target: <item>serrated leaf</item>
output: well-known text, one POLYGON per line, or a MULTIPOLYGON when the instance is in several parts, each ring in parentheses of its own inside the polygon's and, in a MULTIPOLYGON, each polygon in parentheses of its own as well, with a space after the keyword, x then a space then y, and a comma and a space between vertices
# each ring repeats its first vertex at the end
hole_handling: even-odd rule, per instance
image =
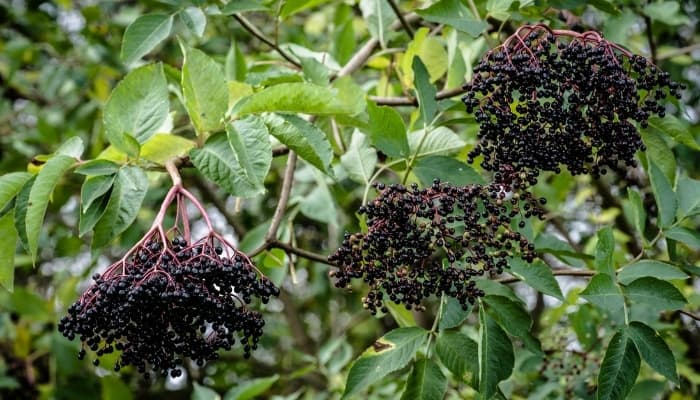
POLYGON ((242 382, 232 388, 224 395, 223 400, 252 400, 265 393, 269 390, 269 388, 279 380, 279 375, 276 374, 268 377, 258 378, 242 382))
POLYGON ((230 15, 236 13, 240 13, 252 11, 267 11, 269 8, 260 1, 252 0, 231 0, 222 8, 221 13, 224 15, 230 15))
POLYGON ((436 353, 442 362, 459 380, 463 380, 466 373, 478 374, 479 361, 478 360, 478 344, 464 333, 446 331, 440 333, 437 338, 435 346, 436 353))
POLYGON ((624 287, 624 291, 628 299, 641 304, 648 309, 661 311, 670 310, 675 310, 683 308, 687 302, 685 298, 677 288, 671 283, 651 277, 644 277, 633 281, 628 285, 624 287))
POLYGON ((676 176, 676 157, 666 143, 666 139, 655 129, 642 129, 640 132, 647 148, 647 150, 642 158, 642 163, 648 171, 649 165, 649 161, 653 160, 654 162, 664 174, 669 182, 673 182, 676 176))
POLYGON ((597 232, 597 240, 595 254, 595 265, 597 270, 601 272, 610 275, 612 278, 615 274, 615 268, 613 262, 615 243, 612 230, 610 227, 606 227, 597 232))
POLYGON ((335 115, 339 114, 354 115, 361 111, 355 104, 347 101, 347 97, 343 96, 340 90, 332 87, 321 86, 306 82, 292 82, 276 84, 244 98, 237 102, 229 112, 230 116, 240 116, 252 113, 271 112, 280 112, 299 113, 319 115, 335 115))
POLYGON ((529 263, 519 258, 513 258, 509 263, 509 269, 512 274, 521 279, 527 284, 533 288, 543 293, 554 297, 562 301, 565 301, 558 283, 554 277, 552 271, 546 264, 539 260, 529 263))
POLYGON ((172 27, 173 19, 173 15, 147 14, 139 17, 127 27, 123 38, 120 57, 125 64, 130 64, 139 59, 148 53, 169 36, 172 27))
POLYGON ((700 249, 700 234, 698 231, 689 229, 684 227, 676 226, 664 231, 664 235, 668 238, 681 242, 693 249, 700 249))
POLYGON ((18 236, 17 232, 14 225, 14 212, 9 212, 0 218, 0 285, 10 292, 14 291, 14 280, 15 258, 18 236))
POLYGON ((473 37, 479 36, 488 26, 485 21, 478 20, 459 0, 441 0, 426 8, 416 10, 417 13, 426 20, 432 22, 449 25, 456 29, 466 33, 473 37))
POLYGON ((645 362, 662 375, 679 386, 680 384, 675 358, 670 348, 659 334, 649 326, 637 321, 634 321, 630 323, 628 332, 645 362))
POLYGON ((453 130, 443 126, 428 130, 427 137, 423 140, 424 131, 420 130, 409 133, 409 145, 412 154, 417 153, 417 158, 438 155, 447 155, 456 153, 463 149, 466 144, 453 130), (418 148, 420 144, 420 149, 418 148))
POLYGON ((224 74, 220 65, 202 51, 192 48, 185 48, 185 59, 182 70, 182 87, 185 106, 198 135, 202 135, 206 132, 215 132, 221 130, 223 126, 223 120, 228 104, 228 90, 224 74))
POLYGON ((620 400, 625 399, 632 388, 639 372, 641 361, 639 354, 633 342, 625 330, 621 329, 614 335, 607 348, 600 370, 598 377, 598 381, 597 400, 620 400))
POLYGON ((668 115, 663 118, 656 116, 651 116, 648 120, 649 126, 654 128, 673 139, 677 143, 683 144, 695 150, 700 150, 700 146, 691 133, 688 124, 684 121, 672 115, 668 115))
POLYGON ((0 176, 0 210, 4 209, 7 205, 20 191, 25 184, 33 175, 26 172, 13 172, 0 176))
POLYGON ((112 161, 104 159, 94 159, 81 164, 73 171, 83 175, 90 176, 111 175, 116 173, 120 169, 120 165, 112 161))
POLYGON ((107 175, 89 176, 84 182, 81 189, 81 209, 85 212, 95 200, 105 194, 112 186, 116 177, 116 173, 111 175, 107 175))
POLYGON ((461 325, 468 317, 472 310, 471 304, 464 309, 457 299, 451 297, 447 297, 443 306, 443 311, 439 323, 439 330, 451 329, 461 325))
POLYGON ((114 89, 105 105, 103 123, 106 137, 115 148, 133 157, 138 156, 139 146, 154 135, 168 117, 169 109, 169 104, 167 84, 161 64, 150 64, 131 71, 114 89))
POLYGON ((28 207, 30 192, 37 178, 37 175, 33 175, 27 180, 17 194, 15 202, 15 226, 20 242, 27 251, 29 249, 27 236, 26 221, 26 216, 28 207))
POLYGON ((141 148, 141 158, 162 165, 167 161, 175 158, 184 156, 197 145, 192 141, 183 137, 175 135, 158 133, 145 142, 141 148))
POLYGON ((624 300, 621 289, 615 283, 610 275, 602 273, 598 273, 591 280, 589 284, 581 293, 581 297, 601 310, 606 312, 620 324, 624 323, 624 300))
POLYGON ((427 331, 419 327, 397 328, 380 338, 357 359, 353 363, 348 374, 345 390, 343 394, 344 399, 361 391, 390 373, 406 366, 413 358, 426 339, 427 331))
POLYGON ((669 227, 674 221, 677 209, 677 200, 671 184, 656 164, 651 159, 649 162, 649 175, 652 187, 657 204, 658 211, 659 225, 662 227, 669 227))
POLYGON ((403 120, 398 112, 392 108, 384 106, 380 107, 368 101, 369 125, 368 134, 373 145, 379 150, 390 157, 397 158, 407 158, 410 154, 406 128, 403 120))
POLYGON ((531 334, 532 320, 528 312, 523 308, 521 304, 512 301, 506 297, 489 295, 483 298, 483 302, 489 306, 485 309, 498 323, 506 332, 513 336, 521 338, 528 349, 534 353, 541 353, 541 345, 537 339, 531 334))
POLYGON ((415 56, 412 61, 412 68, 414 75, 414 86, 419 105, 419 110, 425 127, 426 126, 430 125, 438 110, 438 106, 435 97, 437 90, 434 85, 431 84, 427 68, 420 58, 415 56))
POLYGON ((300 157, 322 171, 327 174, 332 174, 331 162, 333 157, 332 148, 325 134, 321 130, 311 123, 295 115, 283 114, 264 114, 262 118, 272 135, 292 150, 296 152, 300 157))
POLYGON ((80 213, 79 224, 79 237, 83 236, 87 233, 92 230, 104 214, 110 201, 111 193, 107 192, 98 199, 98 201, 93 201, 91 205, 80 213))
POLYGON ((684 272, 672 265, 667 263, 655 260, 641 260, 627 266, 618 272, 618 281, 623 284, 628 284, 637 279, 645 277, 652 277, 663 280, 685 279, 688 277, 684 272))
POLYGON ((700 181, 685 176, 681 176, 678 181, 677 188, 678 205, 683 216, 691 216, 700 213, 700 181))
POLYGON ((420 358, 414 365, 411 373, 408 378, 405 389, 400 400, 443 400, 447 387, 447 379, 442 372, 437 364, 430 359, 420 358))
POLYGON ((484 399, 490 399, 498 392, 498 384, 510 376, 514 366, 514 355, 513 346, 509 338, 496 321, 481 307, 480 310, 480 341, 478 346, 479 362, 479 392, 484 399))
POLYGON ((178 14, 184 25, 195 35, 200 38, 203 36, 204 31, 206 27, 207 21, 206 17, 204 13, 200 8, 191 6, 187 7, 178 14))
POLYGON ((461 186, 471 184, 485 184, 484 178, 469 165, 452 157, 437 155, 439 156, 428 156, 420 159, 415 163, 414 172, 422 184, 426 186, 430 185, 435 178, 439 178, 442 182, 448 182, 454 185, 461 186))
POLYGON ((350 178, 357 182, 361 183, 368 184, 373 174, 377 159, 377 155, 375 150, 369 147, 369 139, 358 131, 354 131, 352 135, 351 142, 345 153, 340 158, 341 164, 348 174, 350 178))
POLYGON ((68 169, 74 165, 75 161, 73 157, 62 155, 56 155, 46 162, 46 163, 37 175, 36 179, 29 194, 25 219, 28 249, 33 261, 35 261, 38 249, 39 239, 47 207, 52 193, 58 182, 68 169))
POLYGON ((127 229, 135 220, 140 209, 148 189, 148 179, 145 173, 141 168, 133 166, 125 166, 118 172, 111 192, 109 201, 103 214, 99 221, 95 226, 92 247, 94 249, 104 246, 127 229))

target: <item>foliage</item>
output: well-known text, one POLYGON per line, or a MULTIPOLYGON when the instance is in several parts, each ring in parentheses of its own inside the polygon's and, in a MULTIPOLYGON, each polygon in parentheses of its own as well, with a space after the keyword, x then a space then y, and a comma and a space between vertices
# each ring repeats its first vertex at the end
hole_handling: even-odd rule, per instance
MULTIPOLYGON (((700 396, 700 304, 695 277, 700 276, 700 168, 698 164, 700 113, 698 9, 693 1, 669 1, 351 0, 273 0, 96 2, 27 2, 0 3, 0 308, 0 396, 4 398, 332 399, 368 397, 374 399, 510 398, 689 399, 700 396), (133 365, 119 364, 119 351, 102 351, 100 361, 56 329, 67 310, 90 287, 93 273, 108 274, 99 283, 135 278, 117 267, 135 260, 127 257, 155 233, 164 246, 163 226, 177 226, 189 213, 192 236, 215 239, 270 279, 258 288, 256 273, 210 277, 205 267, 179 279, 183 295, 192 279, 209 295, 236 280, 249 280, 266 325, 261 337, 259 315, 250 313, 252 344, 245 336, 245 352, 224 339, 170 376, 145 379, 133 365), (517 138, 498 143, 536 151, 525 165, 538 173, 499 170, 493 163, 523 153, 478 142, 484 135, 478 100, 495 89, 487 84, 467 98, 468 114, 460 97, 488 49, 535 50, 506 39, 522 25, 541 23, 584 44, 591 38, 609 50, 645 56, 613 68, 620 80, 637 64, 636 76, 667 71, 675 85, 658 96, 646 88, 638 94, 655 97, 636 113, 612 118, 631 139, 578 156, 573 172, 561 167, 570 142, 531 147, 517 138), (414 286, 389 287, 390 273, 420 258, 431 268, 425 281, 416 273, 402 283, 413 285, 453 274, 451 279, 417 293, 414 286), (455 214, 474 223, 466 241, 436 240, 434 235, 453 235, 455 214), (444 207, 448 195, 474 191, 458 214, 444 207), (520 188, 534 216, 499 220, 518 206, 520 188), (504 252, 470 254, 486 238, 489 252, 507 243, 528 256, 504 252), (176 193, 186 193, 196 209, 166 209, 176 193), (338 248, 344 248, 364 270, 352 276, 350 261, 338 248), (359 238, 371 238, 372 259, 365 258, 359 238), (468 293, 459 286, 461 270, 470 271, 468 293), (597 158, 613 154, 628 165, 597 158), (419 238, 412 244, 400 229, 406 229, 419 238), (593 162, 608 172, 587 173, 593 162), (381 239, 390 237, 393 252, 387 252, 381 239), (336 289, 338 270, 347 278, 336 289), (391 267, 379 278, 376 266, 391 267), (602 36, 575 34, 591 30, 602 36)), ((174 343, 157 335, 180 323, 186 337, 204 335, 182 321, 229 324, 245 332, 244 321, 204 316, 216 299, 199 308, 172 313, 167 292, 156 302, 156 286, 145 310, 128 308, 129 321, 154 319, 145 343, 174 343)), ((617 80, 601 103, 571 104, 599 79, 601 64, 575 64, 603 54, 587 48, 579 62, 567 57, 567 68, 582 67, 568 86, 561 106, 595 128, 595 112, 619 103, 617 80)), ((516 97, 487 111, 509 123, 523 117, 564 123, 559 116, 516 97)), ((546 126, 547 135, 560 139, 559 133, 606 141, 599 131, 546 126)), ((555 63, 548 89, 554 90, 564 74, 555 63)), ((90 341, 91 348, 112 349, 101 343, 113 325, 90 341)), ((164 373, 168 369, 178 346, 162 356, 164 373)), ((625 96, 625 111, 637 112, 633 97, 625 96)), ((173 248, 196 251, 189 242, 176 240, 173 248)), ((226 337, 229 328, 210 325, 211 331, 226 337)), ((109 305, 112 314, 126 313, 117 303, 109 305)), ((490 129, 487 141, 503 140, 490 129)), ((212 242, 205 255, 216 258, 212 242)))

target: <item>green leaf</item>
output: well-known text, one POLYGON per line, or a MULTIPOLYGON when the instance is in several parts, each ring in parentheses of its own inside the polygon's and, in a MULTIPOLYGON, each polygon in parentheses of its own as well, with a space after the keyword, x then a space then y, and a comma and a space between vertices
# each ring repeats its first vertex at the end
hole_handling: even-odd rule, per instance
POLYGON ((600 10, 608 13, 613 15, 617 15, 621 13, 620 12, 616 5, 615 5, 610 2, 606 0, 590 0, 590 4, 594 7, 600 10))
POLYGON ((13 172, 0 176, 0 210, 4 209, 7 205, 20 191, 25 184, 32 176, 32 174, 25 172, 13 172))
POLYGON ((419 109, 425 127, 431 124, 438 110, 437 102, 435 96, 438 90, 430 82, 430 77, 424 64, 419 57, 415 56, 412 61, 412 69, 414 73, 414 85, 419 105, 419 109))
POLYGON ((538 340, 531 334, 532 320, 529 313, 524 309, 522 305, 503 296, 498 296, 490 295, 483 298, 484 303, 489 306, 485 309, 496 322, 508 333, 522 339, 526 347, 532 352, 537 353, 541 353, 541 346, 538 340))
POLYGON ((300 61, 302 68, 303 73, 306 80, 317 85, 327 85, 329 82, 329 71, 327 67, 322 63, 311 57, 301 57, 300 61))
POLYGON ((202 135, 206 132, 215 132, 221 130, 223 126, 223 120, 228 104, 228 89, 223 71, 220 65, 202 51, 192 48, 184 48, 185 58, 182 70, 182 86, 185 105, 189 116, 198 134, 202 135))
POLYGON ((14 212, 9 212, 0 218, 0 285, 10 292, 14 291, 14 280, 15 258, 18 236, 17 231, 14 225, 14 212))
POLYGON ((440 333, 437 338, 435 346, 436 353, 442 362, 459 380, 463 380, 466 373, 478 374, 479 359, 478 358, 478 344, 464 333, 446 331, 440 333))
POLYGON ((337 214, 335 202, 327 184, 323 179, 318 179, 322 176, 319 173, 316 180, 316 186, 300 201, 300 212, 308 218, 324 223, 334 225, 337 220, 337 214))
POLYGON ((510 376, 514 366, 514 355, 513 346, 507 335, 493 318, 481 307, 480 310, 480 341, 478 346, 479 364, 479 392, 484 399, 490 399, 498 392, 498 384, 510 376))
POLYGON ((207 21, 206 17, 204 13, 200 8, 191 6, 187 7, 178 14, 181 20, 186 27, 195 35, 200 38, 203 36, 206 27, 207 21))
POLYGON ((625 294, 631 301, 639 303, 643 305, 648 309, 662 311, 671 310, 675 310, 683 308, 687 302, 685 298, 675 286, 668 282, 651 277, 643 277, 632 282, 628 285, 624 287, 625 294))
POLYGON ((393 330, 380 338, 371 346, 357 359, 353 363, 349 371, 343 398, 346 398, 363 390, 392 372, 405 367, 413 358, 426 339, 427 331, 419 327, 407 327, 393 330))
POLYGON ((39 239, 47 207, 52 193, 58 182, 65 172, 75 164, 75 159, 69 156, 61 155, 56 155, 47 161, 38 174, 36 179, 29 194, 25 219, 28 251, 35 262, 38 249, 39 239))
POLYGON ((175 158, 184 156, 197 145, 192 141, 183 137, 169 134, 157 133, 147 141, 143 145, 141 149, 141 158, 162 165, 167 161, 175 158))
POLYGON ((332 175, 331 163, 333 158, 333 154, 331 146, 324 132, 308 121, 295 115, 283 114, 265 114, 261 117, 272 135, 292 150, 296 152, 300 157, 328 175, 332 175))
POLYGON ((111 375, 107 375, 100 379, 102 385, 101 400, 129 400, 133 399, 133 395, 128 385, 117 376, 111 375))
POLYGON ((519 258, 513 258, 509 263, 510 273, 519 278, 533 288, 543 293, 564 301, 564 298, 558 283, 554 277, 551 269, 543 262, 539 260, 529 263, 519 258))
POLYGON ((386 301, 385 305, 388 309, 392 317, 400 327, 410 327, 417 326, 415 319, 411 311, 407 309, 403 306, 390 301, 386 301))
POLYGON ((105 105, 103 123, 106 137, 115 148, 133 157, 138 156, 138 145, 143 143, 153 136, 168 118, 169 104, 167 84, 161 64, 150 64, 131 71, 114 89, 105 105), (137 143, 131 142, 130 137, 134 139, 137 143))
POLYGON ((265 126, 259 118, 251 117, 244 120, 238 120, 227 126, 228 135, 221 133, 211 136, 202 148, 195 148, 190 152, 192 161, 196 168, 208 178, 232 195, 248 198, 264 192, 263 180, 269 169, 272 156, 269 135, 265 126))
POLYGON ((514 0, 488 0, 486 4, 487 16, 486 18, 491 17, 501 21, 507 21, 510 16, 509 10, 514 0))
POLYGON ((375 150, 369 147, 369 139, 357 130, 352 135, 351 142, 345 153, 340 158, 341 164, 348 174, 351 179, 360 183, 368 184, 372 176, 377 160, 377 155, 375 150))
POLYGON ((435 155, 447 155, 456 153, 464 148, 465 142, 452 130, 443 126, 428 130, 427 136, 421 145, 421 141, 425 131, 421 130, 409 133, 409 145, 412 154, 417 153, 417 158, 435 155), (420 144, 420 149, 418 148, 420 144))
POLYGON ((193 382, 193 388, 191 400, 221 400, 221 396, 217 392, 210 388, 199 384, 197 382, 193 382))
POLYGON ((681 9, 678 1, 663 1, 659 2, 650 2, 643 7, 643 13, 655 21, 659 21, 672 26, 681 25, 689 23, 689 18, 681 9))
POLYGON ((443 76, 447 72, 448 66, 448 55, 446 50, 442 41, 428 34, 431 32, 428 28, 424 27, 419 29, 415 32, 413 40, 409 43, 404 54, 400 59, 399 67, 401 74, 401 80, 406 87, 417 87, 414 83, 415 77, 413 63, 415 57, 419 57, 421 62, 425 65, 429 78, 429 82, 435 82, 443 76))
MULTIPOLYGON (((640 234, 643 238, 645 229, 646 219, 646 212, 639 192, 629 187, 628 188, 628 196, 630 203, 632 207, 632 217, 634 225, 636 229, 640 234)), ((700 193, 697 194, 700 196, 700 193)))
POLYGON ((669 227, 674 221, 677 209, 677 200, 671 184, 653 160, 650 160, 649 176, 659 212, 658 211, 659 225, 662 227, 669 227))
POLYGON ((443 400, 447 387, 447 379, 442 372, 437 364, 430 359, 420 358, 414 365, 413 369, 407 380, 406 387, 401 397, 401 400, 443 400))
POLYGON ((368 134, 373 145, 378 149, 390 157, 397 158, 407 158, 410 154, 406 128, 403 120, 398 112, 392 108, 386 106, 378 107, 372 102, 368 102, 369 124, 368 134))
POLYGON ((698 231, 689 229, 684 227, 676 226, 664 231, 666 237, 683 243, 693 249, 700 249, 700 234, 698 231))
MULTIPOLYGON (((244 55, 243 54, 238 46, 236 41, 232 39, 230 47, 225 60, 224 71, 226 80, 229 82, 233 81, 240 82, 244 82, 247 72, 247 67, 244 55)), ((229 4, 240 3, 236 1, 231 1, 229 4)), ((229 101, 231 100, 229 93, 229 101)))
POLYGON ((101 196, 98 201, 94 201, 88 208, 83 210, 80 214, 79 225, 79 237, 83 236, 88 232, 92 230, 104 214, 110 201, 111 193, 109 192, 101 196))
POLYGON ((26 181, 20 190, 17 194, 15 204, 15 227, 20 241, 25 249, 29 249, 27 236, 26 221, 26 217, 29 201, 30 192, 37 178, 36 174, 26 181))
POLYGON ((671 350, 661 336, 652 328, 640 322, 634 321, 630 323, 628 332, 645 362, 655 370, 668 379, 678 385, 680 385, 679 377, 676 368, 676 360, 671 350))
POLYGON ((651 116, 648 120, 649 126, 658 130, 662 133, 672 138, 676 143, 683 144, 695 150, 700 150, 700 144, 696 141, 689 128, 688 123, 672 115, 668 115, 663 118, 656 116, 651 116))
POLYGON ((439 330, 451 329, 460 326, 468 317, 472 310, 471 305, 468 305, 465 310, 459 302, 459 301, 452 297, 447 297, 443 306, 443 311, 439 323, 439 330))
POLYGON ((688 177, 684 175, 679 178, 677 186, 677 194, 679 208, 683 216, 691 216, 700 213, 700 181, 688 177))
POLYGON ((486 22, 477 19, 461 1, 457 0, 441 0, 424 9, 419 9, 415 11, 426 20, 432 22, 451 26, 458 30, 466 33, 475 38, 479 36, 488 26, 486 22))
POLYGON ((89 176, 84 182, 81 189, 81 209, 85 212, 95 200, 99 198, 110 190, 116 177, 116 173, 111 175, 107 175, 89 176))
POLYGON ((127 229, 135 220, 140 209, 148 189, 148 179, 145 173, 141 168, 133 166, 126 166, 118 172, 111 192, 109 201, 102 217, 95 226, 92 247, 94 249, 104 246, 127 229))
POLYGON ((615 273, 615 268, 613 262, 615 243, 612 230, 610 227, 606 227, 597 232, 597 241, 595 255, 595 265, 597 270, 614 277, 615 273))
POLYGON ((395 19, 395 15, 392 10, 388 2, 384 1, 366 0, 360 0, 359 5, 364 20, 366 21, 367 27, 371 35, 374 39, 378 40, 383 49, 385 47, 388 40, 388 36, 391 31, 390 26, 395 19))
POLYGON ((116 173, 120 169, 120 165, 112 161, 103 159, 94 159, 81 164, 73 172, 88 176, 92 176, 111 175, 116 173))
POLYGON ((669 147, 665 138, 655 129, 651 128, 647 128, 640 131, 647 150, 642 158, 644 167, 648 170, 649 168, 649 161, 653 161, 659 168, 670 182, 674 182, 676 171, 676 162, 674 153, 669 147))
POLYGON ((168 37, 172 27, 173 19, 173 15, 147 14, 139 17, 127 27, 123 38, 120 57, 125 64, 130 64, 136 61, 154 49, 157 45, 168 37))
POLYGON ((641 361, 639 354, 634 344, 625 329, 621 329, 614 335, 609 344, 602 363, 598 377, 598 381, 597 400, 624 400, 634 384, 639 372, 641 361))
POLYGON ((328 2, 330 0, 286 0, 281 10, 280 14, 280 18, 285 19, 288 17, 306 9, 311 8, 317 5, 328 2))
POLYGON ((628 284, 637 279, 645 277, 652 277, 663 280, 685 279, 688 277, 684 272, 672 265, 667 263, 655 260, 641 260, 627 266, 618 272, 618 281, 623 284, 628 284))
POLYGON ((252 113, 271 112, 278 112, 301 113, 319 115, 354 115, 360 112, 355 104, 348 102, 347 97, 341 95, 341 90, 333 87, 321 86, 306 82, 293 82, 289 83, 282 83, 268 87, 258 92, 243 98, 235 104, 229 112, 230 116, 240 116, 252 113))
POLYGON ((59 154, 68 156, 77 159, 79 159, 84 151, 84 147, 83 140, 77 136, 73 136, 68 139, 56 150, 55 154, 59 154))
POLYGON ((624 323, 624 317, 625 313, 624 306, 624 299, 621 290, 615 283, 610 275, 602 273, 598 273, 591 280, 589 284, 581 293, 581 297, 601 310, 606 312, 620 324, 624 323))
POLYGON ((240 13, 252 11, 266 11, 270 9, 258 0, 231 0, 222 8, 221 13, 224 15, 230 15, 236 13, 240 13))
POLYGON ((231 388, 223 397, 224 400, 250 400, 255 399, 267 392, 271 386, 275 384, 279 379, 279 375, 276 374, 268 377, 258 378, 242 382, 231 388))
POLYGON ((414 172, 423 185, 429 186, 435 178, 439 178, 443 182, 448 182, 454 185, 462 186, 472 184, 485 184, 485 179, 469 165, 452 157, 444 156, 427 156, 417 161, 414 168, 414 172))

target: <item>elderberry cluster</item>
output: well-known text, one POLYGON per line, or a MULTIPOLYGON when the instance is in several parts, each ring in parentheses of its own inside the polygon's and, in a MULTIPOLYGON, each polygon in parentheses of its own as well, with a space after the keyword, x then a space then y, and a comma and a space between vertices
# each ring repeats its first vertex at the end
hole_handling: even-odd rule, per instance
POLYGON ((474 79, 465 86, 466 92, 463 100, 469 113, 474 113, 480 128, 478 145, 467 155, 470 162, 483 155, 482 168, 495 172, 506 165, 535 177, 541 170, 558 172, 563 164, 573 175, 589 173, 595 177, 605 174, 609 168, 615 169, 621 162, 630 167, 635 165, 634 155, 637 150, 645 150, 636 124, 645 127, 651 115, 665 116, 663 100, 670 95, 680 98, 681 85, 671 81, 669 76, 643 57, 635 55, 591 32, 581 33, 554 30, 542 25, 522 27, 501 45, 487 53, 475 70, 474 79))
MULTIPOLYGON (((156 231, 131 250, 124 259, 110 267, 104 275, 95 274, 93 285, 68 310, 68 314, 59 323, 58 330, 71 341, 77 336, 84 343, 78 358, 85 358, 86 347, 95 352, 98 357, 117 351, 121 353, 114 367, 115 372, 128 365, 132 365, 148 379, 152 371, 178 378, 182 373, 181 367, 187 358, 201 366, 206 362, 218 358, 218 349, 230 350, 238 337, 247 359, 256 347, 265 324, 261 314, 246 307, 254 297, 266 304, 271 296, 278 296, 279 290, 269 279, 259 276, 257 270, 248 258, 225 243, 214 233, 192 244, 179 237, 169 240, 156 231)), ((99 366, 99 357, 93 363, 99 366)))
POLYGON ((368 233, 346 233, 341 246, 329 259, 339 267, 330 274, 336 279, 336 287, 349 288, 352 279, 363 279, 370 287, 369 293, 363 299, 364 307, 374 314, 379 310, 386 312, 385 300, 402 304, 408 309, 423 309, 421 299, 434 295, 439 296, 443 294, 456 298, 465 309, 485 292, 475 286, 474 276, 498 274, 508 267, 508 259, 517 255, 530 262, 536 255, 534 246, 517 231, 517 227, 524 227, 526 217, 542 217, 543 212, 539 205, 545 199, 537 199, 529 192, 501 183, 486 185, 455 186, 435 180, 430 188, 420 189, 415 184, 410 188, 395 184, 387 187, 381 183, 374 186, 380 191, 375 199, 359 209, 359 213, 365 215, 368 228, 368 233))

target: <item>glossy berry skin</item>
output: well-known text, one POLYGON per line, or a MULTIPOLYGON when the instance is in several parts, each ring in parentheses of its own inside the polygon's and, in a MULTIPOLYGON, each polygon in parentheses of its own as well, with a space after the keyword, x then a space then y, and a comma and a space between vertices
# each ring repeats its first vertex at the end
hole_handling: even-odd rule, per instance
MULTIPOLYGON (((328 259, 339 266, 332 273, 337 288, 349 288, 353 279, 362 279, 369 287, 369 293, 363 299, 364 307, 374 314, 379 310, 386 312, 385 304, 387 300, 403 305, 408 309, 423 309, 421 302, 425 297, 446 295, 457 299, 465 309, 484 293, 472 278, 483 275, 494 276, 507 268, 509 257, 520 257, 531 262, 536 256, 533 245, 517 231, 518 223, 530 217, 542 217, 543 213, 532 193, 501 183, 483 185, 453 186, 436 180, 430 188, 420 189, 415 185, 410 189, 400 185, 377 185, 380 194, 371 202, 360 208, 359 213, 365 216, 368 229, 367 233, 346 234, 342 246, 328 259)), ((510 178, 503 181, 516 181, 510 178)))
POLYGON ((475 69, 473 80, 465 86, 466 93, 462 99, 469 113, 473 113, 480 126, 479 143, 468 155, 469 163, 482 156, 481 167, 495 172, 505 166, 537 176, 540 171, 559 171, 563 165, 574 175, 589 173, 596 178, 621 164, 628 166, 635 165, 634 155, 639 150, 646 150, 637 127, 646 127, 651 116, 665 114, 664 98, 671 96, 680 98, 682 86, 670 81, 670 76, 642 57, 635 55, 604 39, 596 32, 581 33, 553 30, 543 25, 525 25, 501 45, 487 53, 475 69))

